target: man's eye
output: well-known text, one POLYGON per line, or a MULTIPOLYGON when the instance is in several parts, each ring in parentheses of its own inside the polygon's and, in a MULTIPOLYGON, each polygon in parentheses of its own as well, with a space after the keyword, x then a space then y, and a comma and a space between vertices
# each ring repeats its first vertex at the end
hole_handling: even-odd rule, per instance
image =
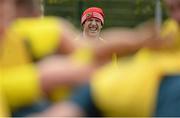
POLYGON ((100 22, 100 20, 96 20, 96 22, 100 22))

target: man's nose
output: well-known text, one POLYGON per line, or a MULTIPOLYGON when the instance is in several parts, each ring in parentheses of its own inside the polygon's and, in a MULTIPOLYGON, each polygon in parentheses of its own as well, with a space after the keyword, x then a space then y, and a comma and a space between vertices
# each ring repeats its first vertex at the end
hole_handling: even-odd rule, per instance
POLYGON ((92 25, 96 25, 96 21, 94 19, 92 22, 92 25))

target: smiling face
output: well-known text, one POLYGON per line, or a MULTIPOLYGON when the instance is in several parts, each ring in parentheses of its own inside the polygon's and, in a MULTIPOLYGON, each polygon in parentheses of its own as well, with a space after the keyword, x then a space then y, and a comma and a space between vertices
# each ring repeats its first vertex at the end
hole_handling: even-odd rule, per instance
POLYGON ((100 20, 96 18, 90 18, 88 19, 87 19, 83 26, 85 35, 88 37, 98 37, 100 34, 102 27, 101 20, 100 20))
POLYGON ((179 25, 180 23, 180 0, 164 0, 169 11, 169 14, 171 17, 172 18, 178 22, 179 25))

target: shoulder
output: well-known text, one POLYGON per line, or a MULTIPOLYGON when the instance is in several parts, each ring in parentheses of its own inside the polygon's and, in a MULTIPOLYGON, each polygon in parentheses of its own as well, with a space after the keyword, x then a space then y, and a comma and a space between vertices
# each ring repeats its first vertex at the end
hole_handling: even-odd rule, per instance
POLYGON ((178 31, 179 27, 177 23, 177 22, 172 19, 167 19, 164 23, 161 29, 161 35, 164 36, 169 35, 171 33, 176 33, 178 31))

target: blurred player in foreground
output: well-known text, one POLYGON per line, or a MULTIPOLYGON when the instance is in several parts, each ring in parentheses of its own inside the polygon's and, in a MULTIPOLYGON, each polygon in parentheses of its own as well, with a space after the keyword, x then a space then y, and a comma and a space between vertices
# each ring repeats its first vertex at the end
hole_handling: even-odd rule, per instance
MULTIPOLYGON (((113 68, 111 64, 104 67, 95 73, 92 80, 89 85, 82 88, 68 101, 59 104, 54 106, 40 115, 41 116, 86 116, 139 116, 164 116, 162 117, 169 116, 180 116, 180 110, 179 106, 180 101, 179 97, 180 87, 179 75, 180 71, 180 61, 179 63, 180 55, 180 42, 180 24, 180 0, 164 0, 169 10, 170 15, 170 19, 167 20, 162 28, 161 33, 160 39, 156 45, 151 45, 149 42, 150 49, 142 49, 130 60, 124 60, 122 59, 119 65, 119 68, 113 68)), ((119 34, 119 30, 115 30, 118 32, 111 32, 115 35, 108 35, 112 37, 114 36, 118 38, 119 34)))
MULTIPOLYGON (((0 64, 1 64, 0 71, 1 73, 0 78, 2 94, 2 100, 7 101, 7 105, 11 111, 16 111, 16 109, 23 106, 30 105, 35 103, 48 94, 56 87, 63 85, 75 86, 88 81, 86 78, 89 77, 93 69, 92 68, 100 63, 104 63, 111 57, 113 52, 116 52, 117 54, 124 55, 128 54, 129 52, 133 52, 144 46, 146 41, 151 38, 151 33, 142 28, 141 30, 123 30, 119 38, 124 40, 115 40, 110 43, 106 44, 102 44, 94 45, 97 43, 93 41, 91 45, 85 45, 78 42, 78 46, 71 41, 77 35, 70 24, 66 21, 54 18, 34 19, 35 18, 27 19, 22 19, 15 21, 12 25, 12 21, 16 18, 17 14, 13 12, 16 12, 15 0, 6 0, 0 2, 2 6, 0 12, 0 36, 1 41, 0 45, 1 49, 0 64), (77 47, 82 49, 82 45, 85 56, 79 55, 77 53, 73 54, 68 57, 59 57, 59 56, 42 60, 44 58, 49 55, 61 53, 62 54, 68 54, 74 52, 77 47), (36 64, 34 60, 39 61, 36 64), (86 58, 84 62, 84 57, 86 58), (147 35, 140 35, 145 34, 147 35)), ((2 112, 2 116, 8 116, 4 115, 2 112)), ((6 102, 0 102, 1 104, 6 102)), ((113 38, 109 38, 109 40, 113 38)))

